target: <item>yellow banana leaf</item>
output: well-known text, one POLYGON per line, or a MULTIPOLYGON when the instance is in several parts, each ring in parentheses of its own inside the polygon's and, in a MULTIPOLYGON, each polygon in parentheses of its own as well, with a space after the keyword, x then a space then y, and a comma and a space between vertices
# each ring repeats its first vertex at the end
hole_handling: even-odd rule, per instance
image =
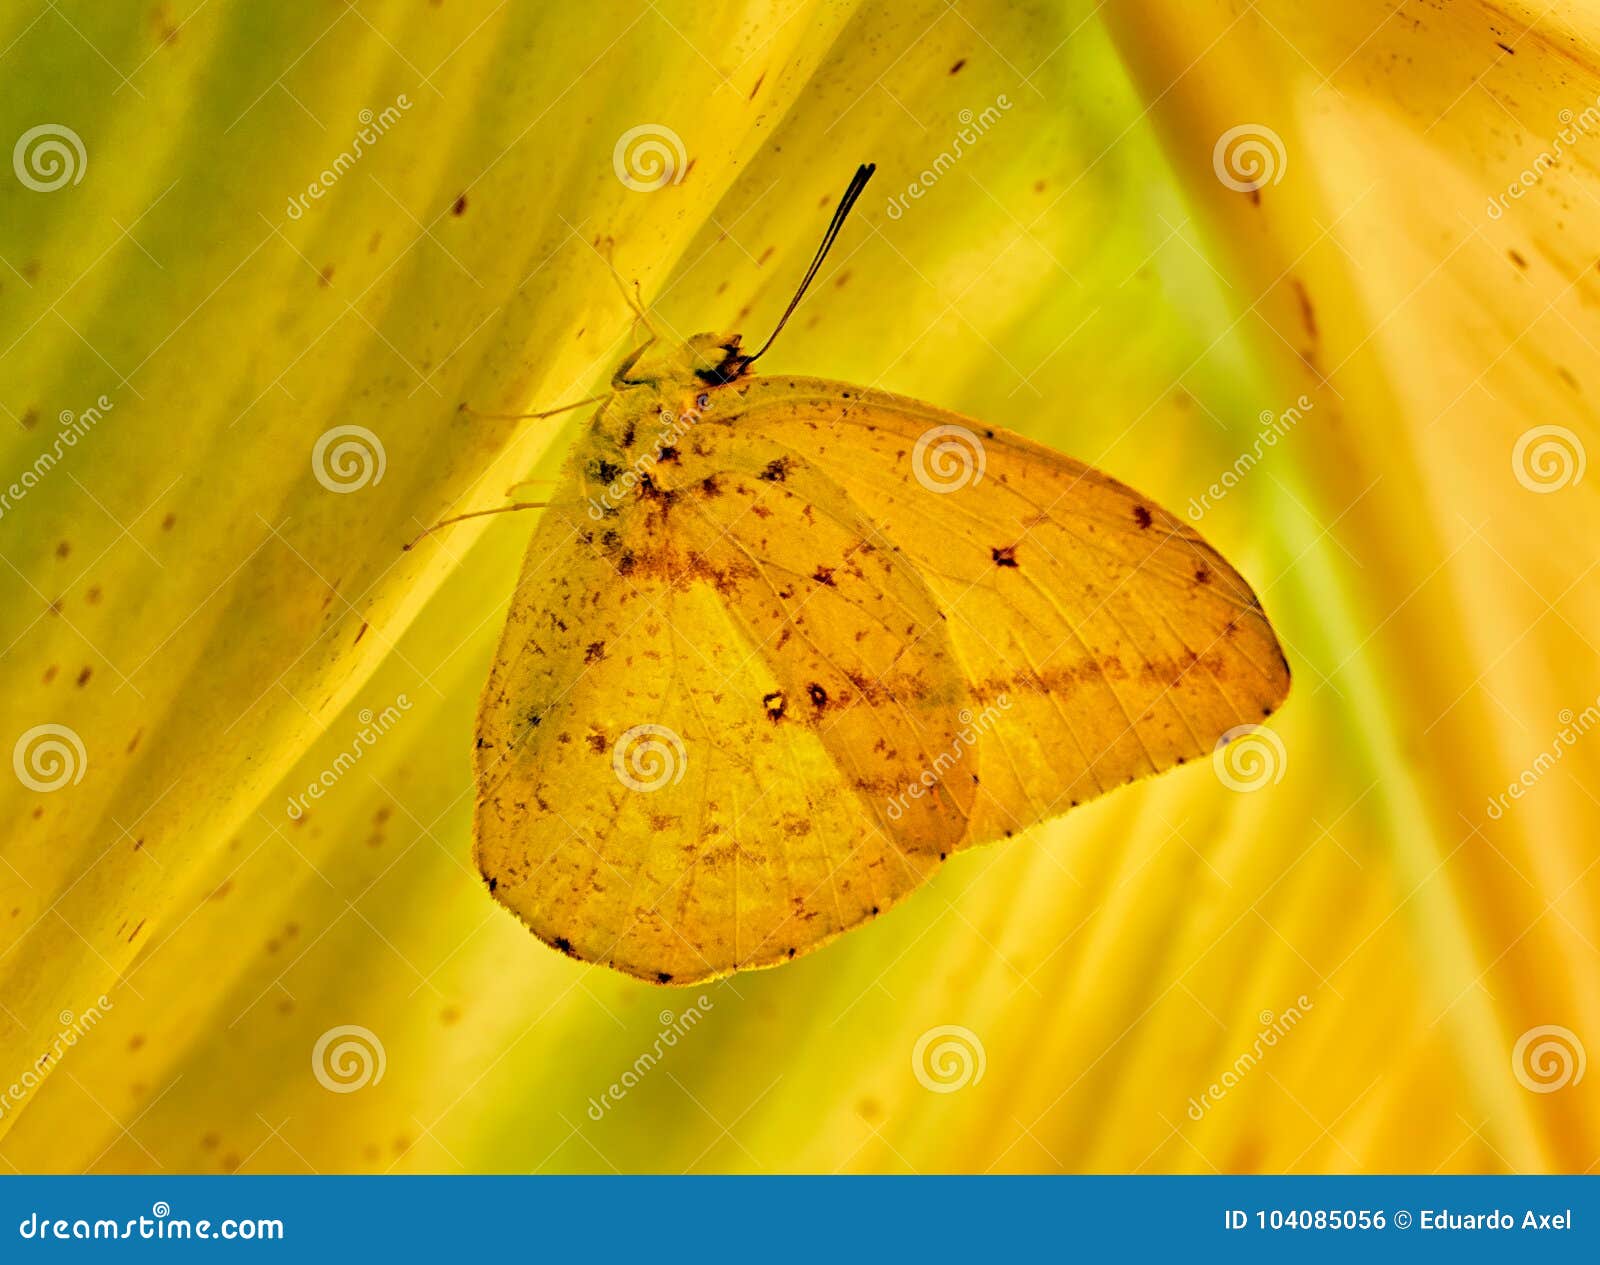
POLYGON ((111 6, 65 0, 0 15, 0 113, 14 166, 0 178, 0 733, 13 762, 0 783, 0 1156, 19 1171, 1585 1171, 1600 1152, 1600 1093, 1582 1068, 1600 1033, 1595 481, 1582 478, 1599 375, 1600 8, 1141 0, 1119 5, 814 3, 111 6), (1287 707, 1232 760, 1195 764, 952 864, 892 914, 791 965, 690 990, 656 989, 549 952, 486 895, 470 859, 472 718, 533 516, 475 518, 411 553, 401 546, 445 514, 498 506, 518 481, 552 477, 583 415, 525 423, 479 417, 591 396, 629 345, 631 316, 606 267, 606 243, 669 329, 766 331, 782 309, 850 170, 880 167, 816 289, 768 358, 776 368, 882 386, 1024 432, 1105 469, 1192 518, 1257 587, 1297 678, 1287 707))

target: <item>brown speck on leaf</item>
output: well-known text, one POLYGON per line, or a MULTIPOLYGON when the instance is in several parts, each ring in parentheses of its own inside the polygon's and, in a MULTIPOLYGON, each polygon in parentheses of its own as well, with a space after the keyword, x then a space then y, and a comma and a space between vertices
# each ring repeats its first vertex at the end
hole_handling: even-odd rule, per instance
POLYGON ((607 751, 609 744, 603 732, 596 730, 587 735, 586 740, 591 751, 596 754, 603 754, 607 751))
POLYGON ((1508 249, 1507 253, 1508 257, 1513 264, 1520 269, 1527 269, 1527 261, 1520 253, 1513 249, 1508 249))
POLYGON ((955 75, 967 64, 965 58, 960 58, 950 68, 949 75, 955 75))
POLYGON ((92 675, 92 666, 86 665, 80 672, 76 679, 76 684, 80 687, 84 686, 90 679, 92 675))
POLYGON ((1495 44, 1507 54, 1515 55, 1515 49, 1512 47, 1502 42, 1497 40, 1495 44))
POLYGON ((1015 557, 1016 545, 1001 547, 991 547, 992 558, 996 565, 1002 567, 1017 568, 1018 564, 1015 557))
POLYGON ((658 972, 656 976, 657 981, 662 984, 670 983, 673 977, 671 973, 665 972, 658 972))
POLYGON ((792 458, 784 457, 775 459, 769 463, 758 476, 760 480, 771 482, 784 482, 794 463, 792 458))
POLYGON ((58 665, 49 665, 46 669, 43 675, 42 680, 44 684, 48 684, 52 682, 58 673, 58 665))
POLYGON ((1304 283, 1295 277, 1291 283, 1298 299, 1302 323, 1309 338, 1315 341, 1319 335, 1314 306, 1309 292, 1304 283))
POLYGON ((459 1007, 454 1005, 447 1005, 440 1011, 440 1020, 446 1026, 454 1026, 461 1019, 461 1011, 459 1007))
POLYGON ((461 193, 452 205, 452 214, 457 217, 461 216, 465 213, 468 203, 466 193, 461 193))
POLYGON ((334 275, 335 267, 332 263, 323 266, 318 275, 318 287, 325 288, 329 286, 334 275))
POLYGON ((748 99, 753 100, 762 85, 764 81, 766 72, 764 70, 756 80, 754 85, 751 90, 748 99))
POLYGON ((825 688, 815 682, 807 686, 809 698, 816 709, 821 710, 827 705, 828 697, 825 688))
POLYGON ((359 643, 369 626, 367 622, 363 622, 354 639, 352 645, 359 643))
POLYGON ((556 937, 552 942, 554 947, 568 956, 577 959, 578 957, 570 941, 564 937, 556 937))
POLYGON ((1138 524, 1141 529, 1147 529, 1152 525, 1153 519, 1152 515, 1149 509, 1142 505, 1135 505, 1133 512, 1134 516, 1138 524))
POLYGON ((30 407, 23 412, 20 423, 24 430, 32 430, 38 421, 38 411, 34 408, 30 407))
POLYGON ((56 546, 55 553, 58 558, 64 558, 68 557, 71 551, 71 547, 69 541, 62 539, 56 546))
POLYGON ((99 586, 92 586, 85 592, 85 598, 88 604, 93 605, 98 604, 101 599, 102 594, 99 586))
POLYGON ((767 716, 774 722, 778 721, 784 714, 785 708, 785 700, 782 691, 774 691, 763 696, 762 703, 767 716))
POLYGON ((605 643, 601 641, 594 641, 587 645, 585 651, 585 663, 597 663, 604 658, 605 643))
POLYGON ((160 526, 163 531, 170 530, 175 523, 176 517, 174 513, 170 512, 164 516, 160 526))
POLYGON ((756 263, 758 267, 764 265, 767 260, 775 253, 775 247, 769 245, 757 259, 756 263))
POLYGON ((1259 207, 1261 203, 1260 189, 1258 187, 1248 190, 1248 196, 1253 206, 1259 207))
POLYGON ((818 564, 812 578, 815 582, 831 587, 837 587, 833 577, 836 569, 818 564))

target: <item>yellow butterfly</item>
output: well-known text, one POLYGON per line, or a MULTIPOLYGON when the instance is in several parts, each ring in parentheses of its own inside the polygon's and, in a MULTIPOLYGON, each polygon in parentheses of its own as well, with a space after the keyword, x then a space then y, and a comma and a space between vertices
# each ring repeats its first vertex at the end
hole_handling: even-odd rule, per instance
MULTIPOLYGON (((955 852, 1013 834, 1115 787, 1210 752, 1223 734, 1271 714, 1289 689, 1289 667, 1253 592, 1228 563, 1181 520, 1106 475, 1017 435, 892 394, 799 376, 753 376, 740 337, 700 334, 679 345, 655 336, 621 363, 532 539, 477 718, 475 856, 491 892, 546 942, 576 958, 659 983, 685 984, 786 961, 887 910, 955 852)), ((859 169, 775 334, 800 301, 873 169, 859 169)))

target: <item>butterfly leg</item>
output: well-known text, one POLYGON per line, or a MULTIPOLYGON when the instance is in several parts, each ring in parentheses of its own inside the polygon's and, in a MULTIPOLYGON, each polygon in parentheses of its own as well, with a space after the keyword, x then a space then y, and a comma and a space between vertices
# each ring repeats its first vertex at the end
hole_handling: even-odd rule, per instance
POLYGON ((425 538, 445 527, 473 518, 534 508, 545 508, 549 503, 543 502, 521 501, 498 507, 464 513, 448 517, 429 527, 402 547, 402 551, 410 551, 425 538))
POLYGON ((605 401, 612 393, 610 391, 548 410, 535 412, 517 413, 480 412, 463 403, 459 407, 458 411, 483 419, 508 420, 539 419, 552 417, 587 405, 605 401))

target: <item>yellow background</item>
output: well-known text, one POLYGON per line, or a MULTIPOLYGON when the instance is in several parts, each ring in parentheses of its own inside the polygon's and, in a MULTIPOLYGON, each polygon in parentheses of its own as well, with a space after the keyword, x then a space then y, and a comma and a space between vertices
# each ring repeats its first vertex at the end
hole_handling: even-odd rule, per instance
POLYGON ((0 476, 13 480, 51 444, 62 410, 111 409, 0 521, 0 739, 62 724, 83 740, 82 780, 47 794, 0 775, 0 1088, 43 1073, 0 1117, 0 1159, 20 1171, 1590 1171, 1600 1159, 1600 1072, 1552 1090, 1513 1058, 1523 1033, 1557 1024, 1571 1056, 1600 1048, 1600 734, 1580 735, 1498 820, 1487 808, 1600 694, 1595 474, 1534 492, 1512 461, 1528 429, 1557 424, 1592 449, 1600 360, 1600 138, 1583 121, 1600 92, 1600 6, 1128 0, 1111 4, 775 4, 27 3, 0 16, 0 142, 55 122, 83 140, 82 179, 46 193, 0 174, 0 476), (1240 794, 1201 762, 955 863, 895 913, 792 965, 681 994, 574 964, 540 946, 485 895, 469 862, 473 710, 530 526, 525 514, 477 521, 413 556, 399 545, 440 515, 497 504, 517 479, 553 476, 577 421, 492 423, 456 410, 549 406, 592 393, 628 344, 628 316, 592 245, 603 236, 671 328, 766 334, 857 161, 880 166, 821 283, 763 366, 888 387, 1055 444, 1183 512, 1301 394, 1313 406, 1201 524, 1259 591, 1296 671, 1273 785, 1240 794), (382 438, 384 477, 343 496, 312 477, 311 447, 332 425, 362 425, 382 438), (312 1071, 317 1038, 341 1024, 369 1028, 385 1055, 381 1081, 332 1094, 312 1071), (647 123, 681 139, 688 171, 659 191, 629 189, 612 166, 618 137, 647 123), (968 1029, 983 1051, 983 1078, 935 1093, 912 1064, 919 1036, 944 1024, 968 1029), (402 694, 412 706, 296 825, 284 806, 402 694), (1217 139, 1246 124, 1282 142, 1254 193, 1218 179, 1217 139), (588 1109, 703 992, 705 1016, 597 1123, 588 1109), (289 203, 402 93, 410 107, 298 217, 289 203), (896 218, 888 205, 989 107, 999 116, 896 218), (1203 1111, 1192 1107, 1302 995, 1303 1017, 1203 1111), (1532 174, 1496 216, 1489 199, 1532 174))

